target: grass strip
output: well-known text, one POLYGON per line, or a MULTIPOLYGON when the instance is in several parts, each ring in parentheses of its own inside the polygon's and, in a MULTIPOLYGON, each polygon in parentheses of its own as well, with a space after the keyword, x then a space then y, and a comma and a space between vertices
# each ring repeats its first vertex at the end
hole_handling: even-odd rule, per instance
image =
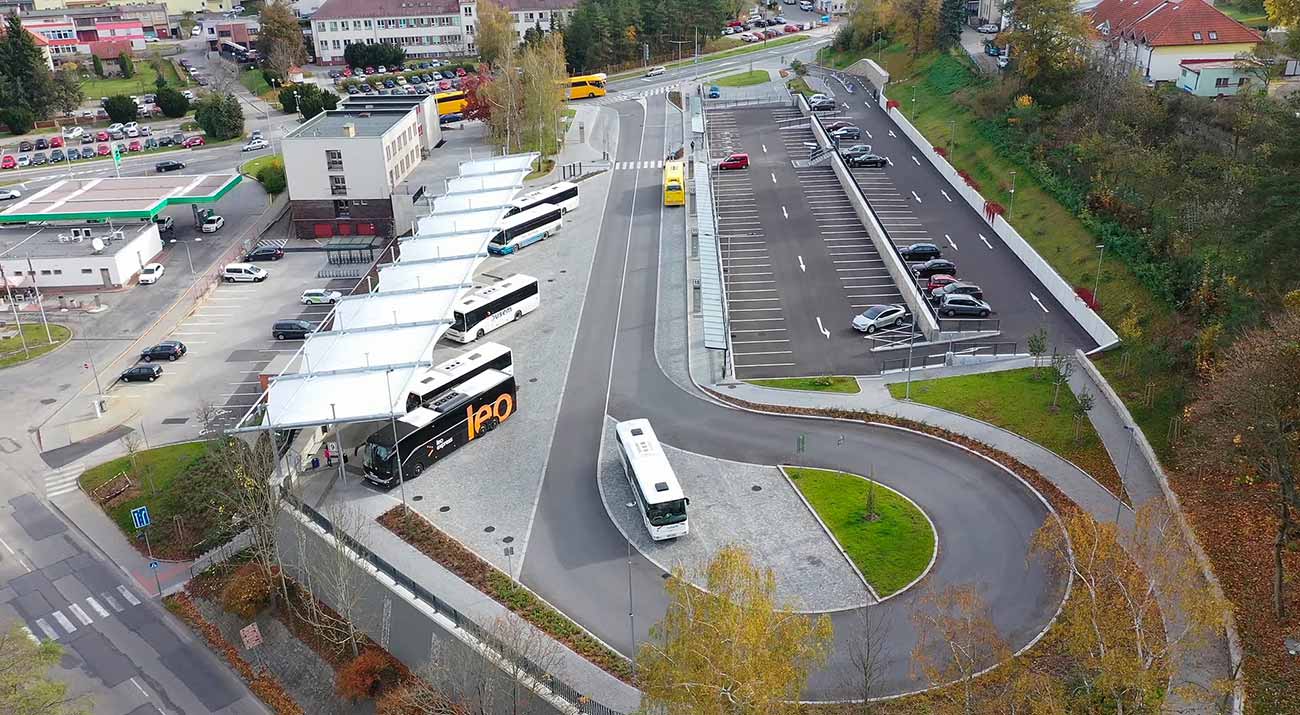
POLYGON ((855 394, 861 391, 855 378, 846 376, 821 376, 815 377, 778 378, 747 380, 752 384, 763 387, 793 390, 855 394))
POLYGON ((20 333, 17 331, 11 336, 0 338, 0 368, 21 364, 41 356, 52 351, 70 339, 71 331, 64 326, 50 323, 48 336, 45 326, 37 318, 35 322, 23 324, 20 333), (26 349, 22 346, 25 339, 26 349), (52 335, 53 341, 48 340, 52 335))
POLYGON ((766 70, 751 70, 753 71, 744 72, 728 75, 712 80, 710 84, 726 87, 741 87, 762 84, 770 81, 770 73, 766 70))

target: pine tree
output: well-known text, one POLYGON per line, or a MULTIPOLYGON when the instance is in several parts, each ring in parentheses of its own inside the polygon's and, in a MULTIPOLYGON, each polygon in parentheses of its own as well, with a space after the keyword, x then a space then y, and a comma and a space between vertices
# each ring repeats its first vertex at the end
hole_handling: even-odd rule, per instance
POLYGON ((936 46, 945 50, 959 44, 963 24, 967 14, 966 7, 966 0, 942 0, 937 26, 936 46))
POLYGON ((17 14, 10 14, 6 21, 5 33, 0 46, 0 84, 4 89, 4 103, 8 106, 16 105, 31 112, 39 118, 48 115, 54 94, 53 77, 32 35, 23 28, 21 20, 17 14))

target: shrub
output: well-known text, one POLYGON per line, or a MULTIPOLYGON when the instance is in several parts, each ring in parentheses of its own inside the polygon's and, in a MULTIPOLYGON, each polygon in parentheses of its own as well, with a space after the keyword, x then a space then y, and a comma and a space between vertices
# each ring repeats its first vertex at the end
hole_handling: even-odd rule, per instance
POLYGON ((20 107, 14 107, 0 111, 0 118, 9 129, 12 134, 17 135, 25 134, 33 129, 35 118, 33 114, 29 111, 20 107))
POLYGON ((274 586, 271 579, 258 564, 248 563, 240 567, 230 578, 220 595, 220 604, 225 611, 237 615, 246 620, 250 620, 269 604, 274 590, 274 586))
POLYGON ((1100 303, 1096 299, 1092 290, 1083 286, 1079 286, 1075 288, 1076 295, 1090 308, 1095 311, 1100 311, 1101 307, 1100 303))
POLYGON ((178 90, 168 87, 164 87, 157 93, 157 102, 164 115, 170 118, 178 118, 184 116, 190 108, 189 100, 178 90))
POLYGON ((122 52, 118 58, 118 64, 121 76, 125 79, 132 78, 135 74, 134 64, 130 54, 126 52, 122 52))
POLYGON ((283 164, 279 162, 260 168, 256 177, 268 194, 275 195, 284 191, 287 187, 287 179, 283 164))
POLYGON ((399 665, 392 656, 385 652, 374 648, 367 648, 337 671, 336 679, 336 693, 343 698, 354 701, 378 696, 388 687, 397 683, 400 672, 399 665))
POLYGON ((128 96, 124 95, 115 95, 108 98, 107 102, 104 106, 105 111, 113 122, 122 123, 130 122, 136 120, 139 112, 139 108, 135 101, 128 96))

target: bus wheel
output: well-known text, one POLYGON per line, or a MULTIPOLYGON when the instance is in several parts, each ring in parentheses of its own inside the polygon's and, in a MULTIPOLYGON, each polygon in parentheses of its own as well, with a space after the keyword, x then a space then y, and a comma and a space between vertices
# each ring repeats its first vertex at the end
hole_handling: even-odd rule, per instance
POLYGON ((421 475, 425 468, 424 463, 417 462, 412 466, 411 475, 412 478, 417 477, 421 475))
POLYGON ((521 319, 523 315, 522 311, 518 310, 517 310, 514 316, 513 320, 517 320, 521 319))
POLYGON ((476 339, 481 339, 485 336, 485 332, 484 330, 480 328, 477 332, 476 337, 476 339))

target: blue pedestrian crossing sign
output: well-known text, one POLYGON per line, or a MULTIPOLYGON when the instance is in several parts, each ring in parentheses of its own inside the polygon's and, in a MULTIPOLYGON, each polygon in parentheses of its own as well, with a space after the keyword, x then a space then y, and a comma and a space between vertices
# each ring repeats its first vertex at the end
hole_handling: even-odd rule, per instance
POLYGON ((151 522, 149 514, 146 506, 142 506, 131 510, 131 516, 135 530, 143 529, 149 526, 151 522))
POLYGON ((153 570, 157 570, 159 567, 159 562, 156 560, 154 560, 149 562, 149 568, 153 570))

